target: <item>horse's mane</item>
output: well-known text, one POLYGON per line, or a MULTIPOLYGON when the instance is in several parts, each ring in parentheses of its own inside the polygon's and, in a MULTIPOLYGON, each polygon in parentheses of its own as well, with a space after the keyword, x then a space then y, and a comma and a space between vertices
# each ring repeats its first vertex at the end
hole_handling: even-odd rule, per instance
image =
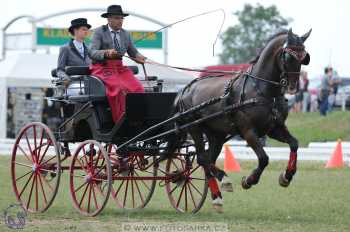
POLYGON ((269 43, 271 41, 277 37, 281 35, 287 34, 288 32, 289 31, 285 29, 281 29, 283 30, 280 30, 276 33, 271 36, 266 40, 265 45, 264 47, 260 48, 257 54, 254 58, 255 59, 253 59, 248 62, 251 64, 255 64, 258 60, 260 57, 262 53, 262 52, 269 43))

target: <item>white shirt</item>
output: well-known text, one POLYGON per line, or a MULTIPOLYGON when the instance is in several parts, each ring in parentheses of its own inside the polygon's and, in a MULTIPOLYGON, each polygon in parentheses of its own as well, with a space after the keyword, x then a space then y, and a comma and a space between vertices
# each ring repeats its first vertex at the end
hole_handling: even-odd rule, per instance
POLYGON ((84 57, 84 46, 82 42, 75 40, 73 40, 73 43, 76 48, 82 57, 84 57))

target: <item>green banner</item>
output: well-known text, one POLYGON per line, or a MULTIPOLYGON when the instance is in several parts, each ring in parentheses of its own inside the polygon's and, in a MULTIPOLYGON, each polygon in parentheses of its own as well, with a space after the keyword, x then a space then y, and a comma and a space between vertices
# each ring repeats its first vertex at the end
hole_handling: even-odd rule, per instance
MULTIPOLYGON (((44 28, 38 27, 36 31, 36 44, 40 46, 61 46, 67 43, 71 37, 67 29, 59 28, 44 28)), ((162 42, 162 32, 157 32, 155 33, 147 31, 130 31, 132 38, 135 42, 135 46, 138 48, 163 49, 162 42)), ((91 36, 93 32, 91 31, 86 41, 88 45, 91 41, 91 36)))

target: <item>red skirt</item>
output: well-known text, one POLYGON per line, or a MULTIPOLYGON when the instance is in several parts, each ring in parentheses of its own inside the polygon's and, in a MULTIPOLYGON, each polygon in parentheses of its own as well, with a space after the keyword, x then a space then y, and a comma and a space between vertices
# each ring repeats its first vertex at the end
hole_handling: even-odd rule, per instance
POLYGON ((90 66, 91 74, 97 77, 103 81, 106 87, 106 93, 107 97, 111 110, 113 121, 116 123, 122 118, 125 112, 125 102, 126 94, 130 92, 144 92, 144 89, 140 81, 136 78, 128 67, 123 65, 122 60, 108 60, 103 64, 93 64, 90 66))

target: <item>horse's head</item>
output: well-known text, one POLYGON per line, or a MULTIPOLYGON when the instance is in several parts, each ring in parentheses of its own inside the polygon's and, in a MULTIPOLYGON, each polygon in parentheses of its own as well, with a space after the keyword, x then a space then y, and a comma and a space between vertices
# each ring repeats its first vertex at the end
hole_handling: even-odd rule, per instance
POLYGON ((299 36, 293 33, 291 28, 288 30, 286 42, 284 44, 278 57, 278 64, 281 70, 281 83, 286 85, 287 93, 291 94, 295 94, 297 91, 300 74, 301 65, 308 65, 310 61, 310 55, 305 49, 304 43, 311 33, 311 28, 307 33, 302 36, 299 36))

